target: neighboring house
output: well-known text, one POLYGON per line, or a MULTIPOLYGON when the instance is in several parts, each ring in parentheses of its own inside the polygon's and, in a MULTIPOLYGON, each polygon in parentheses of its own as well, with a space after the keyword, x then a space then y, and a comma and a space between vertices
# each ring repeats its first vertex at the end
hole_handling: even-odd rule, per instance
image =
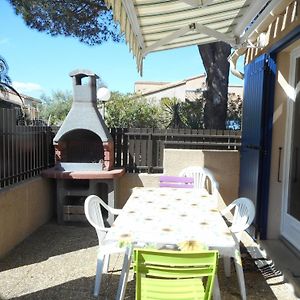
MULTIPOLYGON (((202 92, 206 89, 206 74, 196 76, 192 77, 179 81, 175 82, 166 82, 144 81, 139 81, 135 83, 135 93, 140 94, 148 100, 153 101, 157 103, 163 98, 176 98, 184 101, 188 100, 193 101, 200 97, 202 92)), ((238 85, 233 85, 228 87, 229 95, 233 97, 233 99, 236 97, 242 97, 243 93, 243 87, 238 85)))
POLYGON ((33 120, 38 119, 38 105, 42 103, 42 101, 36 98, 21 94, 22 100, 20 98, 17 94, 12 91, 8 90, 9 91, 3 92, 0 91, 0 108, 21 108, 21 107, 26 110, 26 112, 32 121, 33 120))
MULTIPOLYGON (((280 8, 265 16, 251 36, 253 47, 244 50, 245 58, 245 66, 243 112, 243 131, 240 172, 240 195, 249 197, 255 202, 257 211, 256 224, 257 233, 264 239, 280 239, 287 240, 300 254, 300 93, 300 10, 298 1, 281 1, 280 8)), ((239 56, 244 51, 238 50, 234 55, 239 56)))

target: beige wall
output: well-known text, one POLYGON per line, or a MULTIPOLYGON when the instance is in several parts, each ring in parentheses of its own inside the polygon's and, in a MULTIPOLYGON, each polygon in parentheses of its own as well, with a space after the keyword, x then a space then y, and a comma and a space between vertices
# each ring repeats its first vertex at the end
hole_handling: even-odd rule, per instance
MULTIPOLYGON (((210 169, 213 173, 220 186, 220 193, 227 204, 238 197, 239 177, 239 151, 234 151, 200 150, 165 149, 164 154, 164 174, 171 175, 178 175, 182 169, 188 166, 196 165, 203 166, 210 169)), ((121 208, 126 202, 129 196, 132 188, 138 186, 155 187, 159 187, 159 176, 162 174, 131 174, 127 173, 119 179, 118 196, 118 207, 121 208)))
POLYGON ((131 194, 131 189, 135 187, 158 187, 159 185, 159 176, 162 174, 157 174, 137 173, 126 173, 125 175, 121 177, 118 184, 117 201, 117 206, 118 208, 122 208, 131 194))
POLYGON ((204 74, 196 77, 190 78, 186 81, 185 89, 188 90, 194 90, 207 87, 206 86, 206 75, 204 74))
POLYGON ((142 82, 137 81, 139 82, 135 82, 134 87, 134 92, 136 93, 140 92, 144 93, 149 91, 161 88, 166 85, 170 84, 170 82, 153 82, 155 81, 148 82, 140 81, 142 82))
POLYGON ((239 96, 243 97, 243 86, 238 85, 234 86, 235 85, 229 85, 228 88, 228 93, 231 94, 239 95, 239 96))
POLYGON ((286 119, 288 95, 287 97, 289 78, 290 52, 295 48, 300 46, 300 42, 298 41, 279 53, 277 57, 277 69, 274 104, 273 122, 271 163, 270 182, 269 195, 269 206, 267 235, 268 239, 275 239, 280 236, 281 214, 282 210, 283 188, 284 150, 285 139, 286 119), (281 167, 279 171, 279 181, 278 179, 279 157, 279 148, 282 148, 281 158, 280 163, 281 167))
POLYGON ((213 150, 199 150, 177 149, 165 149, 164 154, 164 174, 178 175, 183 168, 190 166, 201 166, 211 170, 219 184, 219 190, 226 204, 231 202, 238 197, 239 181, 240 159, 239 151, 213 150))
MULTIPOLYGON (((282 147, 281 159, 280 164, 282 165, 279 176, 280 181, 284 178, 282 172, 283 168, 284 146, 285 125, 286 119, 287 97, 284 91, 283 86, 277 83, 275 89, 274 109, 273 120, 272 147, 271 166, 270 179, 269 202, 268 225, 268 229, 267 236, 269 239, 278 238, 280 231, 282 200, 282 182, 278 181, 279 153, 279 148, 282 147)), ((277 58, 278 73, 276 79, 278 83, 278 76, 284 78, 288 83, 289 67, 289 52, 281 52, 277 58)))
POLYGON ((54 198, 55 186, 51 184, 51 181, 38 177, 33 179, 23 182, 13 187, 4 189, 0 193, 0 257, 4 255, 33 232, 41 225, 48 221, 53 215, 54 198))
POLYGON ((174 98, 174 97, 181 100, 181 101, 185 101, 185 88, 186 90, 185 84, 181 84, 183 85, 174 86, 161 91, 155 92, 151 94, 147 95, 145 95, 145 98, 150 101, 153 101, 153 103, 157 103, 158 104, 162 98, 166 97, 170 98, 174 98))

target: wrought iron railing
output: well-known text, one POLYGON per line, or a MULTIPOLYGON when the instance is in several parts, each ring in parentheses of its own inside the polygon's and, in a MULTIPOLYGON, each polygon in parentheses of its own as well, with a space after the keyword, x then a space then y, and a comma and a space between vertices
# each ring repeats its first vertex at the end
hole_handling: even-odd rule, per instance
POLYGON ((42 170, 52 166, 54 163, 54 155, 52 143, 53 134, 50 127, 44 126, 24 126, 16 125, 17 123, 16 116, 17 118, 16 110, 12 109, 0 109, 0 188, 6 187, 35 176, 39 174, 42 170))

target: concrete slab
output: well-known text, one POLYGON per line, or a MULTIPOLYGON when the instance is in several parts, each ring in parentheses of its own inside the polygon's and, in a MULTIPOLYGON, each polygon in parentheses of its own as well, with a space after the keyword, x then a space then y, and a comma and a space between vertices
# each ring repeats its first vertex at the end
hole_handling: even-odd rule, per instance
POLYGON ((286 281, 291 284, 297 297, 300 297, 300 258, 286 243, 282 240, 268 240, 260 242, 268 258, 274 262, 274 268, 281 271, 286 281))
MULTIPOLYGON (((53 222, 43 226, 23 242, 0 261, 0 299, 37 300, 37 299, 58 300, 64 299, 80 300, 84 299, 89 300, 95 299, 92 294, 94 285, 96 261, 98 242, 94 229, 87 225, 61 226, 53 222)), ((255 263, 255 259, 250 256, 248 251, 255 253, 260 251, 254 251, 255 245, 249 243, 246 248, 242 246, 242 256, 248 299, 253 300, 260 299, 287 299, 291 300, 296 299, 291 289, 281 277, 268 278, 255 263)), ((117 288, 123 256, 115 255, 111 259, 108 273, 104 274, 99 299, 114 299, 117 288)), ((223 263, 220 259, 218 274, 222 299, 229 300, 240 299, 239 289, 233 264, 231 278, 224 277, 223 263)), ((135 300, 135 283, 132 270, 129 275, 125 300, 135 300)))

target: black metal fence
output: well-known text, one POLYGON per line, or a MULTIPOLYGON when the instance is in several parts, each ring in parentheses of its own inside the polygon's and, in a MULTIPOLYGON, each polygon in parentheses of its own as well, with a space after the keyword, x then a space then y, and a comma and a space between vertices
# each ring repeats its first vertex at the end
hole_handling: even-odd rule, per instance
POLYGON ((32 177, 37 175, 44 169, 53 165, 54 161, 54 155, 52 143, 53 134, 50 127, 44 126, 22 126, 16 125, 17 121, 16 109, 0 109, 0 188, 6 187, 32 177))
POLYGON ((128 129, 120 128, 112 128, 111 133, 115 142, 115 167, 125 167, 127 172, 136 172, 159 173, 163 171, 163 156, 165 148, 184 149, 207 149, 230 150, 239 150, 241 143, 241 131, 225 130, 205 130, 183 129, 152 129, 132 128, 128 129))
MULTIPOLYGON (((154 173, 161 173, 163 170, 163 156, 165 148, 184 149, 209 149, 238 150, 241 145, 241 131, 232 131, 179 129, 113 128, 109 130, 114 140, 115 148, 115 167, 124 167, 127 172, 137 173, 141 172, 154 173)), ((42 170, 50 167, 54 165, 54 152, 52 140, 58 128, 56 127, 51 128, 46 126, 22 126, 16 125, 16 111, 8 109, 0 109, 0 188, 6 187, 39 174, 42 170)))

